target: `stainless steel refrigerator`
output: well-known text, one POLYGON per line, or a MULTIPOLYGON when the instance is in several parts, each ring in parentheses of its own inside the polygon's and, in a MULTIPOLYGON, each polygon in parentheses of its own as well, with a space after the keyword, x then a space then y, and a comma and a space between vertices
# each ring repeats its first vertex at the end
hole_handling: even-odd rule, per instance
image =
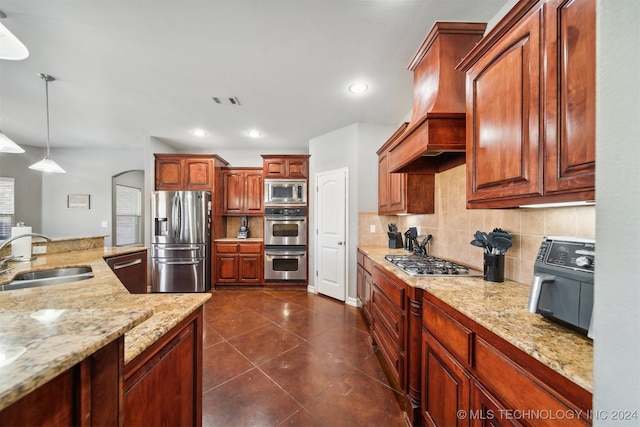
POLYGON ((152 267, 151 280, 153 292, 205 292, 211 289, 211 254, 210 241, 211 219, 211 193, 204 191, 158 191, 153 193, 152 203, 153 223, 151 258, 152 267))

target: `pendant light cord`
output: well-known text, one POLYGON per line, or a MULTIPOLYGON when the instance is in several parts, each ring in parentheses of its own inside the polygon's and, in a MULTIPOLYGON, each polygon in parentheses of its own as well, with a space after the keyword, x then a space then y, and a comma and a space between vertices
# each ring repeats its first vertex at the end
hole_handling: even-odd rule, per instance
POLYGON ((45 81, 46 105, 46 113, 47 135, 47 151, 46 158, 50 158, 50 132, 49 111, 49 102, 48 85, 50 81, 56 80, 51 76, 43 73, 38 73, 39 77, 45 81))
POLYGON ((47 134, 47 158, 51 157, 50 156, 50 132, 49 111, 49 106, 48 85, 48 81, 45 77, 45 81, 46 103, 46 112, 47 134))

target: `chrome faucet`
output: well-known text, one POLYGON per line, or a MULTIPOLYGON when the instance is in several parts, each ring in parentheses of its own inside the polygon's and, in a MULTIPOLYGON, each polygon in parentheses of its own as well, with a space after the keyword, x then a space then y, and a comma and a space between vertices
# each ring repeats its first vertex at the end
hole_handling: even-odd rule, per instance
MULTIPOLYGON (((0 244, 0 251, 6 247, 10 243, 21 238, 30 236, 35 237, 39 237, 51 242, 52 240, 51 238, 45 235, 38 233, 27 233, 12 237, 6 240, 0 244)), ((0 259, 0 273, 8 272, 7 262, 13 260, 17 259, 20 257, 8 256, 0 259)))

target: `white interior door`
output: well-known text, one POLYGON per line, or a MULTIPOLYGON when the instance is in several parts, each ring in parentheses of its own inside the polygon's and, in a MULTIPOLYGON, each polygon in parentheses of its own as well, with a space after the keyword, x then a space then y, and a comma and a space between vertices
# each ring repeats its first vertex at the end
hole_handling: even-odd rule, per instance
POLYGON ((345 302, 346 295, 347 273, 347 250, 346 237, 348 232, 347 227, 347 206, 348 168, 336 170, 316 174, 317 190, 317 204, 316 219, 317 227, 316 252, 317 292, 345 302))

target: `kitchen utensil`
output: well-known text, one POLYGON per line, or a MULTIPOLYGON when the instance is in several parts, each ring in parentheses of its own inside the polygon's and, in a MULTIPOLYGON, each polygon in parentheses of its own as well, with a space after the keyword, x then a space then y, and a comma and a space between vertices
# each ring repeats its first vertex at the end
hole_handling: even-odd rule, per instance
POLYGON ((513 236, 509 233, 499 228, 495 228, 492 233, 493 233, 494 237, 500 236, 508 239, 511 240, 513 236))
POLYGON ((506 251, 512 246, 512 242, 510 239, 500 236, 496 236, 494 235, 493 239, 492 239, 495 250, 500 254, 505 254, 506 251))
POLYGON ((485 249, 485 253, 487 251, 485 243, 479 240, 475 239, 470 242, 471 244, 471 245, 485 249))
POLYGON ((475 239, 483 243, 485 250, 485 251, 490 253, 493 248, 489 245, 488 241, 488 237, 486 233, 480 231, 476 231, 474 235, 475 239))

